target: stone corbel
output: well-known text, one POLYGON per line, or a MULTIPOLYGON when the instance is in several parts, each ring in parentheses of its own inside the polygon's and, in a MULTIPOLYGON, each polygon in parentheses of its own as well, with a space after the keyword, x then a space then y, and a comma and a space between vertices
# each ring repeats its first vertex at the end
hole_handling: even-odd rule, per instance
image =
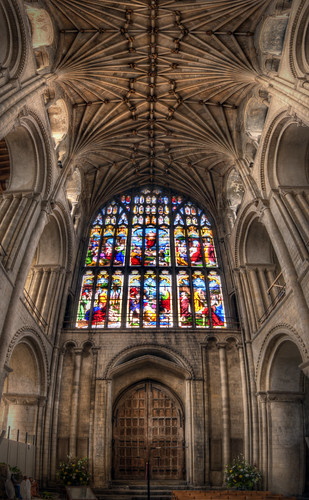
POLYGON ((299 365, 299 369, 303 372, 305 376, 309 378, 309 360, 308 360, 304 362, 299 365))

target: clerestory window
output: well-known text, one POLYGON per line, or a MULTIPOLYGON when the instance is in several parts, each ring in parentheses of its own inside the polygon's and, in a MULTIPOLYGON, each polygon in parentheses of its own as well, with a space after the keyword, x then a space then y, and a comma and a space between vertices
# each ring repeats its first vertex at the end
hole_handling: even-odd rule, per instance
POLYGON ((212 227, 205 213, 195 204, 183 196, 155 187, 146 187, 137 192, 132 191, 115 197, 100 209, 91 225, 86 257, 83 269, 76 324, 76 328, 167 328, 171 327, 190 328, 222 328, 226 326, 222 288, 222 284, 214 242, 212 227))

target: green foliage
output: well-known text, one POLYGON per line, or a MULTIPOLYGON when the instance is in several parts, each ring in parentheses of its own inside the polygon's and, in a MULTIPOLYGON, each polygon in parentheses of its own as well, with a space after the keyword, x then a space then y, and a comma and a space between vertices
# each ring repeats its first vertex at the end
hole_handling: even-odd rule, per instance
POLYGON ((51 492, 45 491, 44 490, 41 494, 41 498, 44 499, 48 500, 53 498, 54 496, 51 492))
POLYGON ((248 463, 243 456, 238 456, 233 460, 232 464, 225 466, 225 474, 227 487, 232 488, 239 490, 251 490, 256 489, 259 482, 262 478, 262 475, 255 466, 248 463))
POLYGON ((89 483, 88 464, 88 458, 75 458, 68 456, 66 461, 60 463, 57 472, 57 477, 61 483, 67 486, 77 486, 86 485, 89 483))

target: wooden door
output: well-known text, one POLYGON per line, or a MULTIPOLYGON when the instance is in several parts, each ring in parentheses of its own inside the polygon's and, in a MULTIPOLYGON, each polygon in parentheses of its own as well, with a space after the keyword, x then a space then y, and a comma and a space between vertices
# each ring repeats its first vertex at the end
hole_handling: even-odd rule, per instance
POLYGON ((184 476, 184 423, 183 412, 179 403, 173 395, 165 388, 160 385, 149 381, 128 390, 119 400, 114 411, 113 420, 113 479, 134 479, 145 480, 146 462, 150 461, 151 479, 175 479, 182 480, 184 476))

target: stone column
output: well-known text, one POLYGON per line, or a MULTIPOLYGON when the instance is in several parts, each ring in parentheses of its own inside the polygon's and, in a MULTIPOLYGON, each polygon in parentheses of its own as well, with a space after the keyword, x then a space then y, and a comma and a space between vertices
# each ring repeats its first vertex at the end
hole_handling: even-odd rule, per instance
POLYGON ((249 431, 249 406, 247 382, 246 378, 245 369, 245 363, 243 349, 243 344, 238 344, 237 346, 239 358, 241 381, 242 394, 244 417, 244 455, 247 460, 250 460, 249 431))
POLYGON ((35 473, 37 478, 41 477, 42 463, 42 439, 44 420, 44 413, 46 402, 46 397, 41 397, 38 402, 38 410, 36 430, 36 439, 35 462, 35 473))
POLYGON ((267 409, 267 394, 264 392, 259 392, 257 396, 258 396, 258 401, 260 420, 260 468, 263 475, 263 485, 266 490, 268 487, 268 451, 269 453, 268 446, 268 432, 267 409))
POLYGON ((70 441, 69 446, 70 454, 74 457, 76 456, 77 450, 76 446, 77 442, 77 430, 78 410, 80 387, 81 363, 82 349, 76 348, 74 350, 75 355, 74 366, 74 370, 72 388, 71 413, 71 418, 70 441))
POLYGON ((96 380, 98 357, 98 352, 100 349, 100 347, 92 347, 92 372, 90 392, 90 407, 89 430, 89 449, 88 453, 89 461, 89 469, 91 476, 93 476, 94 450, 94 440, 95 436, 94 429, 94 421, 95 399, 95 392, 96 380))
POLYGON ((51 438, 51 479, 55 480, 56 476, 57 460, 57 453, 58 431, 58 417, 60 397, 62 372, 65 353, 65 349, 61 349, 58 360, 57 376, 56 377, 55 391, 53 409, 52 429, 51 438))
POLYGON ((203 345, 202 348, 202 370, 203 374, 204 394, 204 416, 205 426, 204 424, 205 432, 205 480, 205 484, 209 486, 210 480, 210 453, 209 446, 210 442, 209 427, 209 393, 208 388, 207 365, 207 346, 203 345))
POLYGON ((217 343, 217 347, 219 350, 220 374, 221 382, 222 415, 222 461, 223 459, 222 468, 224 468, 230 461, 230 408, 229 403, 228 380, 227 368, 226 353, 226 343, 217 343))
POLYGON ((258 273, 260 280, 261 285, 260 288, 261 293, 263 300, 264 305, 264 309, 266 310, 270 303, 270 298, 268 293, 267 295, 268 286, 265 274, 266 272, 266 270, 265 269, 260 267, 259 269, 258 267, 258 273))
POLYGON ((245 299, 247 305, 246 310, 249 325, 250 329, 250 333, 254 332, 256 329, 256 322, 252 300, 247 278, 246 270, 242 267, 240 270, 240 278, 243 285, 244 293, 244 301, 245 299))

